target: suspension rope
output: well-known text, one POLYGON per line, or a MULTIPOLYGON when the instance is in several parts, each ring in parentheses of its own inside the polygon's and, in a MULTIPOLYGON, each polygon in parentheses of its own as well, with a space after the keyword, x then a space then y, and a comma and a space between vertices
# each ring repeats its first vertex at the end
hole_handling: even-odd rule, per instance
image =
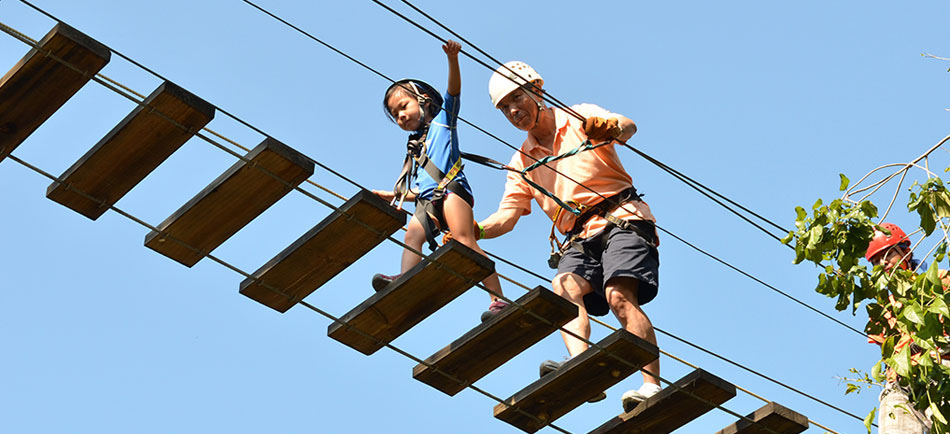
MULTIPOLYGON (((725 265, 782 295, 791 299, 813 311, 863 336, 865 335, 858 330, 830 316, 778 289, 708 253, 687 242, 664 228, 657 226, 659 230, 674 237, 678 240, 725 265)), ((249 1, 245 0, 245 2, 275 19, 285 24, 308 37, 325 46, 386 79, 392 81, 392 79, 372 68, 367 66, 363 63, 356 60, 347 54, 339 50, 316 37, 259 6, 249 1)), ((488 255, 520 270, 526 273, 534 276, 542 280, 547 280, 546 278, 534 272, 502 258, 498 256, 488 253, 488 255)), ((506 145, 516 150, 518 149, 496 136, 463 118, 459 117, 460 120, 506 145)), ((504 276, 500 276, 507 280, 520 286, 527 289, 528 287, 504 276)), ((743 209, 762 219, 767 221, 768 220, 743 207, 743 209)), ((724 196, 718 195, 734 205, 742 207, 724 196)), ((780 230, 786 230, 770 222, 780 230)), ((800 394, 808 396, 803 392, 795 390, 800 394)), ((692 179, 686 177, 687 181, 692 179)))
MULTIPOLYGON (((159 233, 165 237, 171 239, 200 254, 208 257, 226 267, 238 272, 246 277, 253 278, 250 274, 243 271, 223 261, 208 253, 199 250, 186 244, 172 236, 119 209, 113 205, 109 207, 116 212, 159 233)), ((569 334, 595 348, 607 355, 629 366, 644 372, 675 388, 680 389, 677 385, 634 364, 595 343, 568 330, 562 329, 562 331, 569 334)), ((48 51, 43 49, 34 43, 33 45, 35 49, 43 51, 48 56, 81 74, 85 77, 89 78, 143 106, 144 103, 138 101, 122 91, 101 79, 81 70, 48 51)), ((304 190, 301 189, 280 178, 276 175, 257 165, 253 165, 272 177, 288 186, 303 192, 304 194, 336 211, 348 216, 350 220, 356 220, 357 222, 378 233, 375 229, 358 219, 354 219, 353 216, 341 211, 336 207, 304 190)), ((10 155, 11 159, 61 184, 65 185, 67 189, 77 192, 89 199, 103 204, 105 202, 76 189, 62 179, 57 178, 37 168, 14 156, 10 155)), ((541 320, 549 324, 554 325, 548 320, 540 316, 516 302, 507 299, 495 293, 475 281, 475 285, 503 299, 541 320)), ((739 414, 694 395, 688 391, 680 390, 698 400, 705 402, 737 417, 745 418, 739 414)), ((202 137, 206 140, 242 160, 248 162, 246 158, 237 154, 208 138, 202 137)), ((158 114, 166 120, 187 131, 193 132, 183 125, 176 122, 166 115, 156 110, 151 111, 158 114)), ((419 256, 426 257, 425 255, 415 249, 396 240, 390 236, 387 238, 408 250, 412 251, 419 256)), ((296 300, 292 297, 255 279, 253 279, 263 286, 280 294, 296 302, 302 302, 302 300, 296 300)), ((465 278, 449 267, 443 267, 451 272, 465 279, 465 278)), ((348 328, 353 328, 348 325, 344 324, 348 328)), ((435 263, 440 263, 436 259, 435 263)), ((381 342, 377 338, 376 342, 381 342)), ((751 422, 756 423, 755 421, 749 420, 751 422)), ((493 399, 498 399, 492 396, 493 399)))
MULTIPOLYGON (((201 137, 210 143, 214 144, 220 148, 224 149, 227 152, 244 161, 248 161, 242 156, 237 154, 232 151, 228 150, 222 146, 207 138, 200 135, 198 136, 201 137)), ((337 209, 325 201, 324 201, 301 189, 297 188, 294 188, 299 190, 301 190, 300 191, 321 203, 333 209, 337 209)), ((213 134, 241 148, 246 150, 246 148, 244 148, 235 142, 232 141, 224 137, 219 134, 212 131, 211 130, 212 134, 213 134)), ((141 94, 139 94, 118 83, 113 80, 110 79, 109 81, 115 84, 116 84, 130 92, 135 94, 141 96, 141 94)), ((122 92, 121 92, 116 89, 111 87, 105 83, 99 80, 100 84, 101 84, 120 94, 122 94, 122 92)), ((338 197, 338 198, 345 199, 344 197, 337 194, 331 191, 330 190, 318 185, 318 186, 331 193, 338 197)), ((414 250, 407 246, 403 245, 403 247, 408 249, 410 250, 414 250)), ((593 346, 597 347, 597 345, 593 343, 588 341, 588 344, 592 344, 593 346)), ((416 254, 420 254, 419 255, 424 257, 425 255, 421 254, 421 252, 416 252, 416 254)), ((65 64, 67 64, 61 60, 63 59, 57 59, 57 60, 65 64)), ((491 293, 491 291, 486 288, 482 287, 482 288, 491 293)), ((575 335, 575 337, 580 338, 578 339, 584 340, 584 339, 580 337, 575 335)), ((523 285, 519 284, 519 286, 526 288, 528 288, 523 285)), ((339 175, 340 177, 349 180, 341 175, 339 175)), ((507 278, 505 279, 514 282, 513 280, 507 278)), ((178 126, 183 128, 185 127, 179 124, 178 126)), ((359 184, 355 184, 359 187, 362 188, 359 184)), ((397 241, 396 241, 397 244, 403 244, 397 241)), ((276 179, 276 175, 271 174, 272 177, 273 175, 276 179)), ((167 120, 171 121, 169 118, 168 120, 166 115, 166 117, 167 120)), ((664 380, 662 380, 665 382, 670 383, 664 380)), ((39 47, 35 47, 33 48, 38 48, 39 50, 39 47)), ((127 95, 123 95, 127 97, 129 96, 127 95)), ((517 305, 517 302, 513 304, 517 305)), ((22 163, 24 162, 20 161, 22 165, 22 163)), ((523 267, 522 270, 524 270, 523 267)), ((349 181, 352 182, 354 181, 349 181)))
MULTIPOLYGON (((128 219, 162 235, 163 237, 199 254, 203 255, 215 262, 247 278, 255 281, 255 283, 275 293, 304 306, 342 326, 392 350, 397 353, 429 368, 449 379, 475 391, 500 403, 505 404, 504 400, 448 373, 412 354, 380 339, 305 301, 301 300, 271 285, 230 263, 209 253, 204 252, 197 248, 169 234, 133 215, 111 204, 109 209, 128 219)), ((76 188, 69 183, 11 154, 7 158, 37 173, 65 186, 68 190, 76 193, 103 206, 106 202, 76 188)), ((531 418, 537 422, 551 427, 563 433, 569 434, 571 433, 551 423, 547 423, 531 414, 516 408, 515 410, 531 418)), ((336 212, 346 213, 336 208, 336 212)), ((365 225, 371 229, 370 225, 365 225)))
MULTIPOLYGON (((624 141, 617 141, 653 164, 685 183, 705 196, 775 239, 781 239, 759 225, 704 192, 705 190, 756 217, 779 230, 784 234, 790 231, 768 219, 754 212, 710 188, 700 183, 628 144, 624 141)), ((406 4, 439 26, 464 42, 499 65, 503 66, 511 73, 526 83, 530 82, 516 72, 508 68, 504 64, 440 22, 406 0, 401 1, 406 4)), ((445 39, 439 36, 415 21, 377 0, 370 0, 378 5, 445 44, 445 39)), ((583 123, 586 119, 572 108, 554 97, 548 92, 544 92, 539 96, 565 111, 583 123)), ((489 70, 493 72, 496 68, 477 58, 463 50, 462 53, 489 70)), ((515 84, 520 84, 512 78, 508 76, 515 84)))
MULTIPOLYGON (((536 161, 538 160, 525 153, 521 150, 495 135, 467 120, 459 116, 459 120, 475 128, 479 131, 493 138, 508 147, 536 161)), ((609 199, 599 193, 593 190, 585 185, 562 173, 553 168, 550 168, 560 175, 597 195, 606 200, 609 199)), ((325 46, 331 46, 331 45, 302 30, 298 27, 288 24, 292 28, 304 34, 309 38, 316 40, 321 44, 325 46)), ((657 224, 657 229, 662 232, 670 235, 679 240, 683 239, 657 224)), ((285 20, 268 11, 266 14, 283 23, 287 23, 285 20)), ((248 0, 242 0, 260 10, 264 10, 263 8, 248 0)), ((795 299, 800 304, 807 306, 814 311, 821 312, 815 308, 808 305, 802 301, 795 299)), ((695 245, 687 243, 688 246, 697 250, 704 254, 709 255, 709 253, 697 249, 695 245)), ((343 52, 333 47, 334 52, 342 53, 343 52)), ((839 324, 843 323, 835 318, 833 321, 839 324)), ((618 206, 630 212, 630 210, 625 208, 622 204, 618 206)), ((384 77, 386 77, 372 69, 370 70, 384 77)), ((774 287, 767 285, 766 287, 774 290, 774 287)), ((833 318, 825 314, 821 314, 827 318, 833 318)), ((852 330, 857 330, 847 325, 846 327, 852 330)), ((858 333, 864 336, 863 332, 858 331, 858 333)), ((350 59, 349 54, 344 57, 350 59)), ((782 293, 790 298, 792 296, 782 293)), ((742 274, 749 276, 748 274, 743 272, 742 274)), ((364 65, 361 61, 359 65, 364 65)), ((723 262, 717 258, 718 262, 723 262)), ((758 279, 752 279, 758 282, 758 279)), ((466 51, 462 50, 463 54, 466 51)))
MULTIPOLYGON (((340 324, 348 330, 352 330, 392 350, 397 353, 429 368, 451 380, 482 394, 504 405, 508 405, 504 400, 450 374, 445 372, 404 350, 383 341, 329 313, 291 295, 255 277, 251 274, 209 253, 204 252, 169 234, 133 215, 113 205, 109 205, 109 209, 132 221, 160 234, 165 238, 206 257, 246 278, 253 280, 259 285, 306 307, 326 317, 332 321, 340 324)), ((646 370, 598 344, 574 334, 573 336, 585 342, 599 351, 633 368, 643 371, 685 394, 708 405, 716 407, 729 414, 751 423, 774 434, 782 434, 767 426, 706 399, 680 387, 676 384, 646 370)), ((104 201, 76 188, 69 183, 9 153, 8 158, 37 173, 65 186, 69 190, 81 195, 104 206, 104 201)), ((570 432, 515 407, 518 412, 527 416, 544 426, 549 426, 563 433, 570 434, 570 432)), ((327 205, 335 211, 347 216, 349 220, 354 221, 372 231, 379 233, 375 228, 332 205, 327 205)), ((446 265, 436 260, 432 262, 442 265, 444 269, 468 281, 469 284, 474 283, 446 265)), ((552 323, 528 309, 521 308, 544 322, 552 323)), ((572 332, 562 329, 566 333, 572 332)))

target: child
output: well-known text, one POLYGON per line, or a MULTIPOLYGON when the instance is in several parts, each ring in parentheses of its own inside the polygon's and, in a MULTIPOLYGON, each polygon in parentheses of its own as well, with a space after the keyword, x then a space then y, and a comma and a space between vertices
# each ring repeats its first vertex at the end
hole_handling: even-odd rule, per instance
MULTIPOLYGON (((407 155, 402 172, 393 191, 372 191, 379 196, 394 203, 398 200, 400 208, 404 200, 415 200, 416 211, 408 226, 404 242, 413 249, 420 250, 425 240, 434 251, 435 237, 441 229, 448 229, 454 239, 484 256, 476 242, 482 229, 474 223, 473 210, 474 198, 462 168, 456 127, 459 107, 460 75, 458 60, 461 45, 455 41, 449 41, 441 47, 447 56, 449 70, 447 91, 443 99, 434 88, 418 80, 405 79, 396 82, 387 89, 382 103, 388 117, 402 129, 410 132, 407 155), (415 191, 407 186, 414 180, 416 185, 415 191)), ((505 308, 508 304, 497 297, 503 293, 497 274, 493 273, 482 282, 491 292, 491 303, 488 310, 480 316, 483 323, 505 308)), ((420 256, 407 249, 402 253, 401 274, 406 272, 421 261, 420 256)), ((398 277, 376 274, 371 281, 375 290, 380 290, 398 277)))

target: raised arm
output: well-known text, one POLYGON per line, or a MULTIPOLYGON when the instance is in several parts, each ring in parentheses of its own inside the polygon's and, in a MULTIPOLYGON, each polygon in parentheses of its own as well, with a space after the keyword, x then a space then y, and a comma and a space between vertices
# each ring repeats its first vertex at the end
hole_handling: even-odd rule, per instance
POLYGON ((461 49, 460 43, 450 40, 442 46, 443 51, 446 53, 448 62, 448 76, 447 93, 454 96, 459 96, 461 87, 460 80, 460 72, 458 60, 458 54, 461 49))

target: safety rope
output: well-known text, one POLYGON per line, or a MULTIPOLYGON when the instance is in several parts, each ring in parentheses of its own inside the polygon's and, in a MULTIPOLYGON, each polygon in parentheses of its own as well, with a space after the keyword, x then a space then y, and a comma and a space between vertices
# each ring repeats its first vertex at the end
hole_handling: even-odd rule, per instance
MULTIPOLYGON (((347 54, 278 16, 267 10, 249 1, 245 0, 246 3, 320 44, 365 68, 377 75, 389 81, 394 81, 384 74, 347 54)), ((782 294, 786 296, 833 321, 850 329, 863 336, 863 333, 833 318, 811 306, 794 298, 784 293, 782 294)), ((485 134, 514 149, 517 149, 503 140, 478 126, 460 117, 459 119, 485 134)), ((742 274, 753 279, 757 282, 765 284, 760 280, 754 277, 725 262, 705 251, 699 250, 702 253, 738 271, 742 274)), ((529 270, 528 270, 502 258, 489 254, 495 258, 501 260, 507 264, 540 278, 546 281, 546 279, 529 270)), ((657 226, 658 229, 682 241, 682 239, 676 236, 664 228, 657 226)), ((694 245, 686 243, 687 245, 695 249, 699 249, 694 245)), ((777 290, 775 287, 766 284, 770 289, 777 290)), ((864 420, 859 417, 853 416, 859 420, 864 420)), ((568 178, 573 182, 577 182, 572 179, 568 178)), ((798 393, 803 394, 799 390, 798 393)))
MULTIPOLYGON (((314 199, 318 200, 320 202, 325 204, 326 205, 331 206, 329 207, 333 208, 332 205, 328 205, 326 202, 322 201, 317 198, 314 197, 314 199)), ((334 195, 342 199, 343 198, 345 197, 339 195, 335 193, 333 193, 334 195)), ((220 137, 224 137, 219 135, 220 134, 214 133, 212 133, 220 137)), ((349 182, 349 180, 341 175, 340 176, 340 177, 348 180, 349 182)), ((326 191, 330 191, 329 190, 324 188, 326 191)), ((241 156, 236 156, 239 158, 241 158, 241 156)), ((423 256, 425 256, 421 254, 421 253, 417 253, 419 254, 423 256)), ((29 5, 29 3, 27 2, 23 2, 26 3, 29 5)), ((596 344, 592 345, 596 347, 596 344)), ((54 18, 55 20, 55 18, 51 16, 51 18, 54 18)), ((213 143, 213 141, 210 141, 209 139, 209 141, 213 143)), ((230 140, 227 141, 232 142, 230 140)), ((322 186, 320 187, 323 188, 322 186)), ((511 279, 506 279, 509 280, 511 279)), ((31 4, 30 6, 32 6, 31 4)), ((57 21, 59 21, 58 19, 57 21)), ((123 57, 125 57, 124 55, 123 57)), ((115 90, 114 88, 113 90, 115 90)), ((206 140, 208 140, 207 138, 206 140)), ((233 141, 232 143, 234 143, 233 141)), ((238 146, 240 146, 239 144, 238 146)), ((352 182, 351 180, 350 182, 352 182)), ((147 68, 146 69, 147 71, 147 68)), ((21 163, 22 165, 22 162, 21 163)), ((121 212, 120 213, 121 215, 121 212)), ((398 241, 397 242, 398 244, 398 241)), ((664 381, 665 383, 665 380, 664 381)))
MULTIPOLYGON (((561 328, 561 331, 570 335, 588 344, 588 345, 621 362, 656 378, 660 381, 680 390, 684 393, 693 397, 693 398, 707 403, 739 418, 748 420, 753 423, 757 423, 748 418, 693 394, 691 392, 683 390, 678 386, 671 382, 617 355, 596 343, 595 343, 568 330, 561 328)), ((94 75, 80 69, 47 50, 44 50, 35 43, 29 43, 36 49, 44 51, 47 56, 59 62, 80 74, 127 98, 143 107, 147 107, 142 101, 138 101, 130 95, 94 75)), ((311 198, 345 215, 347 214, 341 211, 336 207, 304 190, 299 187, 292 184, 270 171, 257 165, 252 166, 262 171, 269 176, 293 189, 301 192, 311 198)), ((479 287, 496 296, 523 310, 527 313, 551 325, 553 324, 545 318, 538 316, 538 314, 526 308, 515 301, 510 300, 494 292, 475 281, 474 285, 479 287)), ((57 178, 11 155, 7 157, 64 185, 69 189, 72 188, 70 184, 64 182, 64 180, 57 178)), ((111 209, 147 227, 164 235, 169 239, 176 241, 180 241, 137 218, 120 210, 114 206, 110 206, 111 209)), ((205 136, 195 133, 195 135, 216 146, 244 162, 250 162, 246 157, 236 153, 205 136)), ((185 245, 203 256, 207 256, 233 270, 241 273, 247 277, 251 277, 250 275, 225 262, 221 261, 208 253, 196 249, 185 245)), ((157 110, 152 110, 152 112, 177 127, 189 132, 194 133, 194 132, 165 114, 157 110)), ((412 251, 416 254, 425 258, 428 256, 388 236, 387 238, 406 249, 412 251)), ((361 224, 374 231, 378 232, 366 223, 362 222, 350 215, 349 219, 361 224)), ((99 200, 86 194, 82 194, 92 200, 99 200)), ((458 275, 458 273, 450 268, 446 268, 451 272, 458 275)), ((24 0, 19 0, 35 8, 37 8, 24 0)), ((274 288, 270 288, 280 294, 287 296, 274 288)), ((296 302, 302 302, 302 300, 297 300, 290 298, 296 302)), ((73 188, 71 189, 80 193, 84 193, 73 188)), ((263 284, 267 288, 269 285, 263 284)), ((765 427, 769 431, 774 431, 765 427)), ((350 326, 344 323, 348 328, 350 326)), ((436 263, 440 262, 435 260, 436 263)))

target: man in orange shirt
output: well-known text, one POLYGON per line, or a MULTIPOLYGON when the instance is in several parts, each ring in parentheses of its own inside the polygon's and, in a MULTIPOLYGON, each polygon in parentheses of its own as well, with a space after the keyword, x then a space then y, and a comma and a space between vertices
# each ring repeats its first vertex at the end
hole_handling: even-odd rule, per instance
MULTIPOLYGON (((591 332, 588 315, 601 316, 612 310, 624 329, 654 344, 656 340, 653 326, 641 307, 657 295, 659 264, 655 220, 647 204, 641 200, 621 163, 614 146, 615 140, 628 140, 637 130, 632 120, 590 104, 575 105, 571 108, 586 119, 581 121, 563 109, 546 107, 541 97, 543 80, 533 68, 517 60, 500 67, 490 79, 489 92, 493 103, 515 127, 529 134, 508 165, 520 171, 542 158, 561 155, 576 149, 589 141, 597 147, 546 163, 526 174, 531 181, 562 201, 582 211, 579 216, 565 210, 556 201, 528 183, 517 172, 509 172, 504 195, 496 212, 478 224, 485 238, 498 237, 512 230, 521 216, 530 213, 532 198, 553 221, 556 228, 569 238, 561 250, 558 272, 552 283, 554 292, 578 305, 579 315, 564 328, 588 340, 591 332)), ((644 365, 644 384, 640 389, 628 391, 621 399, 626 412, 659 391, 659 360, 644 365)), ((570 355, 576 356, 588 348, 587 343, 563 332, 562 337, 570 355)), ((541 375, 555 371, 562 363, 548 361, 541 365, 541 375)), ((591 398, 594 402, 606 396, 602 394, 591 398)))

